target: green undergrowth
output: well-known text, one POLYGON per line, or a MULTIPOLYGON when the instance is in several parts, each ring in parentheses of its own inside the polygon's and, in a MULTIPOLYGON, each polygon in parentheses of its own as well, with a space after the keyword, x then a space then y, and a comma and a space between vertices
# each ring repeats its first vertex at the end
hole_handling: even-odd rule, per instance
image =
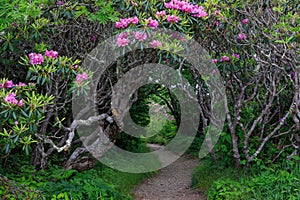
MULTIPOLYGON (((132 199, 131 192, 134 186, 140 183, 144 179, 149 177, 155 172, 141 173, 127 173, 118 171, 108 167, 103 164, 98 162, 93 169, 79 172, 75 170, 63 170, 59 165, 53 165, 47 169, 37 171, 31 166, 24 164, 15 168, 7 169, 3 174, 3 170, 0 174, 2 174, 0 184, 0 195, 1 199, 48 199, 52 200, 61 199, 67 200, 70 199, 74 200, 89 199, 98 199, 121 200, 132 199)), ((146 150, 146 146, 137 148, 146 150)), ((155 158, 152 162, 156 161, 155 158)))
POLYGON ((216 163, 209 161, 203 161, 202 165, 197 167, 193 175, 192 182, 192 186, 205 191, 209 200, 258 200, 262 199, 273 200, 293 200, 300 199, 300 165, 299 161, 294 160, 292 161, 286 161, 280 164, 274 164, 270 166, 254 166, 249 169, 238 169, 227 167, 222 163, 216 163))
POLYGON ((107 167, 100 163, 98 163, 93 169, 80 172, 73 170, 63 170, 58 167, 52 167, 51 169, 36 171, 31 166, 24 166, 21 173, 11 173, 5 174, 6 179, 1 180, 0 192, 2 199, 6 199, 3 197, 10 197, 7 199, 42 199, 41 195, 46 199, 111 199, 132 199, 130 193, 133 187, 145 178, 149 177, 152 173, 137 174, 121 172, 107 167))

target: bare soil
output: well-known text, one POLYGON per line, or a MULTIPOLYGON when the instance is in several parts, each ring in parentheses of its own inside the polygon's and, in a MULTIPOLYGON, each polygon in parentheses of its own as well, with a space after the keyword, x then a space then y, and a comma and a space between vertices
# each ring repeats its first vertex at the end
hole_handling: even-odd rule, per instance
MULTIPOLYGON (((192 174, 195 168, 195 167, 199 165, 199 160, 192 156, 188 155, 184 155, 170 165, 160 170, 152 177, 143 181, 142 183, 135 187, 133 191, 133 195, 136 200, 205 200, 206 198, 202 191, 196 190, 191 187, 191 182, 192 174)), ((149 145, 151 149, 155 150, 162 147, 155 145, 149 145)), ((164 161, 162 159, 161 161, 162 165, 164 161)))

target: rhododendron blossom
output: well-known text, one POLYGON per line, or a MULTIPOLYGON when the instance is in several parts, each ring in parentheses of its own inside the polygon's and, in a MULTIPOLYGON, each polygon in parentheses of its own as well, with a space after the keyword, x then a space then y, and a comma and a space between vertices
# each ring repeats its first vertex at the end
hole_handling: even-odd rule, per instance
POLYGON ((214 13, 214 15, 217 15, 215 16, 220 15, 221 11, 220 10, 216 10, 214 13))
POLYGON ((96 40, 96 36, 91 36, 90 39, 91 42, 95 42, 96 40))
POLYGON ((121 33, 116 37, 122 39, 126 38, 127 39, 129 35, 127 32, 122 32, 124 33, 121 33))
POLYGON ((165 2, 164 5, 166 8, 171 9, 179 10, 183 12, 186 12, 190 14, 195 17, 200 17, 198 18, 206 17, 208 14, 205 12, 203 7, 201 6, 195 5, 197 4, 192 4, 186 1, 172 0, 169 2, 165 2))
POLYGON ((158 24, 158 21, 156 20, 154 20, 150 17, 148 20, 147 26, 154 28, 153 29, 157 28, 158 24))
POLYGON ((242 24, 247 24, 248 22, 248 18, 242 20, 242 24))
POLYGON ((227 56, 223 56, 222 58, 221 56, 220 62, 229 62, 230 60, 231 59, 227 56))
POLYGON ((136 37, 134 38, 140 41, 143 41, 147 39, 147 34, 145 33, 139 32, 135 32, 134 36, 136 37))
POLYGON ((116 22, 115 26, 117 27, 115 28, 120 28, 124 29, 128 27, 129 24, 137 24, 139 23, 139 19, 135 16, 136 17, 126 18, 121 18, 119 22, 116 22))
POLYGON ((24 105, 24 101, 22 100, 20 100, 18 104, 19 107, 22 107, 24 105))
POLYGON ((129 24, 127 19, 122 19, 122 17, 118 23, 117 21, 115 25, 117 29, 118 28, 123 28, 123 29, 127 28, 128 24, 129 24))
POLYGON ((16 94, 15 93, 11 93, 7 95, 4 99, 5 102, 16 105, 18 104, 18 100, 15 98, 16 94))
POLYGON ((135 16, 135 17, 128 18, 128 22, 132 24, 138 24, 139 23, 139 19, 135 16))
POLYGON ((77 83, 80 83, 78 84, 82 83, 82 80, 88 80, 88 77, 86 73, 85 72, 81 74, 77 74, 76 79, 77 83))
POLYGON ((167 17, 167 21, 171 23, 178 23, 179 19, 179 17, 174 15, 170 15, 167 17))
POLYGON ((8 79, 4 85, 4 88, 12 88, 14 84, 13 85, 13 81, 9 80, 8 79))
POLYGON ((239 34, 238 35, 238 40, 243 41, 241 40, 246 40, 247 38, 246 34, 242 33, 241 33, 239 34))
POLYGON ((22 86, 27 86, 27 85, 21 82, 19 82, 19 83, 14 86, 24 87, 22 86))
POLYGON ((166 11, 162 10, 164 11, 157 11, 156 14, 157 17, 162 17, 166 16, 166 11))
POLYGON ((57 59, 58 53, 57 51, 49 50, 51 51, 46 50, 45 55, 46 57, 55 59, 56 57, 57 59))
POLYGON ((232 56, 238 59, 240 59, 240 55, 235 53, 233 53, 232 56))
POLYGON ((44 60, 44 59, 42 54, 32 53, 30 53, 29 55, 30 63, 33 65, 40 64, 45 61, 44 60))
POLYGON ((217 62, 217 59, 212 59, 211 63, 212 62, 214 64, 218 63, 217 62))
POLYGON ((157 40, 154 40, 150 42, 149 45, 153 48, 157 48, 163 45, 162 44, 161 42, 157 40))

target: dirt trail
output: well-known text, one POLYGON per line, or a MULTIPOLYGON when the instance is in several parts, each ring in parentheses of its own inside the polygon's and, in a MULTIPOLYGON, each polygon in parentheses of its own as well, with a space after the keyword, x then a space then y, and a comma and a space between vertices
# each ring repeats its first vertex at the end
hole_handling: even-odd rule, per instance
MULTIPOLYGON (((176 161, 170 165, 160 170, 152 177, 144 181, 133 190, 133 194, 136 200, 204 200, 206 199, 202 192, 194 190, 190 188, 192 175, 194 168, 199 165, 199 160, 196 158, 188 155, 184 155, 176 161)), ((149 147, 155 150, 158 148, 158 146, 153 145, 149 147)))

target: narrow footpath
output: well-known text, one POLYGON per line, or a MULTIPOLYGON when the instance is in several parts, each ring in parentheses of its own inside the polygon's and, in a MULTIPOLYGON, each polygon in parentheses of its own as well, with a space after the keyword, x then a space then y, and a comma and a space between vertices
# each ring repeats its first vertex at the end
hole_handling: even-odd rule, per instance
MULTIPOLYGON (((133 195, 136 200, 206 200, 205 195, 200 191, 195 190, 191 188, 191 180, 193 171, 195 167, 199 165, 199 160, 196 158, 189 155, 184 155, 170 165, 160 170, 152 177, 143 181, 142 183, 135 187, 133 191, 133 195)), ((160 147, 153 145, 149 147, 154 150, 160 147)))

